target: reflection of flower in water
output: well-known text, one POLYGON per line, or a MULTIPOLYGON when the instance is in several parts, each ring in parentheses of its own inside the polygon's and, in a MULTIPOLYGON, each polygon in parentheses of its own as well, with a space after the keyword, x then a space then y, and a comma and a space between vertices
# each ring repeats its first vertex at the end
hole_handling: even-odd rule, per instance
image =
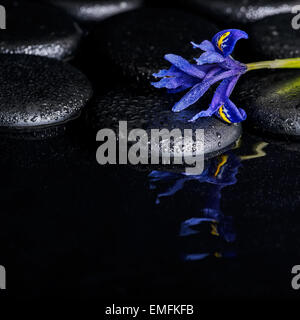
POLYGON ((174 183, 163 193, 158 194, 156 202, 157 204, 160 203, 160 198, 164 197, 168 197, 173 195, 183 188, 184 184, 189 181, 198 181, 200 184, 205 182, 224 187, 224 186, 231 185, 236 183, 236 175, 238 171, 238 167, 240 166, 240 160, 233 154, 228 155, 223 155, 210 161, 207 166, 204 170, 201 175, 187 175, 184 173, 180 173, 161 171, 153 171, 149 174, 150 182, 150 189, 156 189, 156 183, 163 182, 167 182, 174 183))
MULTIPOLYGON (((201 211, 203 216, 199 217, 194 217, 184 221, 181 225, 180 234, 181 237, 185 237, 199 234, 200 230, 195 229, 203 224, 210 223, 211 235, 216 236, 230 244, 235 241, 236 237, 233 227, 233 221, 232 217, 225 216, 220 209, 221 191, 225 186, 233 185, 237 182, 236 175, 241 164, 240 159, 232 153, 228 153, 210 161, 201 175, 187 175, 184 173, 180 173, 157 171, 153 171, 149 174, 150 182, 150 188, 155 189, 160 182, 167 183, 170 185, 166 191, 158 194, 157 196, 156 203, 159 204, 162 197, 168 197, 172 196, 184 188, 185 183, 189 181, 196 181, 200 183, 207 183, 212 184, 212 190, 207 197, 205 206, 201 211)), ((203 253, 199 254, 185 255, 184 260, 198 260, 206 257, 210 255, 210 253, 203 253)), ((224 256, 224 253, 213 253, 217 257, 224 256)))
MULTIPOLYGON (((267 155, 264 149, 268 144, 264 142, 260 142, 253 146, 253 154, 241 156, 237 156, 231 152, 210 160, 201 175, 187 175, 184 173, 180 173, 160 171, 153 171, 149 174, 150 184, 150 189, 154 190, 159 185, 168 183, 170 187, 164 192, 162 192, 157 195, 156 203, 159 204, 162 197, 171 197, 184 188, 186 182, 191 181, 196 181, 200 183, 209 183, 212 187, 212 191, 207 195, 205 207, 201 211, 201 217, 193 217, 182 222, 179 235, 185 237, 196 235, 201 232, 196 228, 204 224, 209 223, 211 229, 210 234, 218 237, 227 243, 233 243, 236 239, 236 235, 233 226, 233 218, 222 213, 220 206, 221 196, 221 192, 224 187, 235 184, 237 180, 236 176, 243 160, 250 160, 267 155)), ((184 254, 184 261, 191 261, 200 260, 212 255, 217 258, 224 257, 232 257, 236 255, 234 250, 226 248, 221 252, 217 251, 191 254, 184 254)))

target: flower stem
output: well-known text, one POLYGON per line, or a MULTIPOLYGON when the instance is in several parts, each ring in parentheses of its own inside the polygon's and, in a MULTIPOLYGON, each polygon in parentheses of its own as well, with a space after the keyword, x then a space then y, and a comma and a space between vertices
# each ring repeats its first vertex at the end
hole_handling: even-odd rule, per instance
POLYGON ((262 69, 270 69, 289 68, 300 68, 300 57, 296 58, 282 59, 278 59, 269 61, 265 61, 257 62, 246 64, 247 68, 247 71, 262 69))

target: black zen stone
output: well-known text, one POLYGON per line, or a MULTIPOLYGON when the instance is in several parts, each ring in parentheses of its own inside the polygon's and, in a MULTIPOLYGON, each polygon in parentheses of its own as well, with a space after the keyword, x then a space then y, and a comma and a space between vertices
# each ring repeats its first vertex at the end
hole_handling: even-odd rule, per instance
MULTIPOLYGON (((197 129, 204 129, 204 153, 206 157, 215 155, 229 148, 237 141, 241 134, 241 125, 229 125, 224 123, 215 117, 198 119, 195 123, 188 122, 199 109, 200 104, 196 104, 192 107, 179 113, 174 113, 171 109, 173 105, 180 97, 178 96, 164 93, 160 94, 155 91, 151 91, 140 93, 132 92, 128 89, 120 89, 112 91, 103 97, 98 97, 91 103, 91 107, 88 111, 88 121, 95 132, 103 128, 110 128, 118 135, 119 121, 127 121, 128 132, 133 129, 142 129, 146 131, 150 140, 151 129, 180 129, 183 135, 183 129, 191 129, 194 131, 197 129)), ((172 152, 174 151, 174 144, 172 140, 170 143, 172 152)))
POLYGON ((134 79, 139 82, 144 81, 148 84, 154 72, 170 66, 168 62, 164 60, 164 54, 171 53, 180 55, 192 62, 194 57, 199 57, 202 52, 192 48, 191 41, 198 43, 206 39, 211 39, 218 29, 212 24, 192 14, 182 12, 172 9, 140 9, 114 17, 105 22, 94 35, 94 42, 98 44, 100 50, 104 55, 108 59, 127 77, 134 79))
POLYGON ((63 123, 79 116, 80 112, 91 96, 92 90, 89 82, 83 74, 71 66, 59 61, 42 57, 23 55, 0 55, 0 85, 1 89, 0 102, 0 129, 27 129, 38 128, 44 126, 51 126, 63 123))
POLYGON ((261 57, 270 59, 300 57, 300 35, 299 30, 293 30, 291 22, 295 15, 289 14, 283 14, 270 17, 266 18, 258 22, 251 27, 250 32, 250 38, 252 42, 252 47, 261 57))
POLYGON ((257 21, 266 17, 275 15, 281 13, 290 13, 293 7, 299 4, 299 1, 295 0, 286 1, 278 0, 242 0, 238 1, 234 0, 209 0, 211 1, 203 0, 178 0, 179 2, 198 10, 200 12, 218 20, 219 22, 228 26, 228 28, 233 27, 231 24, 236 23, 241 24, 245 24, 257 21))
POLYGON ((278 70, 276 71, 257 71, 256 74, 249 75, 249 77, 245 76, 238 85, 235 91, 239 100, 238 105, 246 110, 248 117, 246 122, 254 128, 264 132, 276 135, 282 135, 300 138, 300 70, 278 70))
POLYGON ((138 8, 143 4, 143 0, 43 0, 61 8, 69 14, 75 19, 81 22, 85 22, 92 23, 101 21, 107 18, 120 13, 138 8))
POLYGON ((9 5, 7 9, 7 29, 1 30, 0 39, 0 53, 36 55, 65 60, 73 57, 80 43, 82 32, 77 24, 67 15, 59 9, 47 5, 33 4, 26 4, 16 1, 9 5))

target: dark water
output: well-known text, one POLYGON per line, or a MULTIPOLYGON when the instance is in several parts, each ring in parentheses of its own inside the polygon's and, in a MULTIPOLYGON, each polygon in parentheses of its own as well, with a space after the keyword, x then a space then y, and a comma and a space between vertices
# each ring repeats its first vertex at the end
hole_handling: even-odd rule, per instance
POLYGON ((299 182, 297 178, 300 164, 299 144, 269 143, 259 137, 244 133, 238 148, 231 150, 207 163, 203 174, 199 176, 186 176, 178 170, 172 172, 158 171, 154 168, 122 166, 101 166, 96 163, 95 155, 94 136, 77 139, 66 136, 42 143, 36 141, 8 140, 4 143, 1 170, 1 226, 0 236, 1 264, 6 266, 8 276, 7 283, 9 296, 28 297, 57 295, 67 297, 101 297, 108 301, 138 301, 177 299, 196 301, 203 299, 244 298, 296 298, 298 293, 291 288, 291 268, 300 262, 299 241, 300 224, 299 207, 299 182))
MULTIPOLYGON (((297 299, 300 293, 291 288, 292 267, 300 263, 300 181, 298 177, 300 166, 300 144, 267 140, 267 138, 245 132, 237 148, 207 162, 204 173, 198 176, 186 176, 178 170, 171 171, 167 168, 137 167, 121 165, 101 166, 97 164, 95 134, 89 134, 84 114, 75 125, 65 132, 48 139, 37 139, 33 136, 8 138, 1 134, 0 143, 0 226, 0 264, 7 268, 7 297, 30 298, 54 296, 72 298, 100 298, 111 303, 131 301, 135 303, 163 301, 196 302, 209 300, 214 303, 218 300, 252 298, 264 299, 277 298, 297 299)), ((89 64, 92 54, 100 61, 91 44, 74 63, 89 77, 97 94, 105 92, 118 77, 110 70, 111 78, 104 76, 105 64, 97 73, 93 63, 89 64)))

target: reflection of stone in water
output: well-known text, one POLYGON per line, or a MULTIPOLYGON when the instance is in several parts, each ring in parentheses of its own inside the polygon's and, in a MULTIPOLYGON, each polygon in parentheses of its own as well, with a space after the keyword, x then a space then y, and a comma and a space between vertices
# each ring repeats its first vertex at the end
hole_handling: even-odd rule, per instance
MULTIPOLYGON (((158 185, 168 184, 169 185, 166 191, 157 193, 156 204, 160 204, 160 199, 164 197, 171 197, 184 188, 186 183, 190 181, 195 181, 200 184, 207 183, 211 185, 211 189, 206 198, 206 202, 204 208, 200 209, 201 213, 201 217, 193 217, 186 220, 181 223, 179 237, 189 237, 199 235, 201 232, 199 226, 209 224, 210 228, 210 235, 217 237, 224 243, 231 244, 235 242, 236 238, 236 234, 233 225, 233 217, 224 215, 220 206, 222 194, 221 193, 224 187, 235 184, 237 181, 236 176, 241 165, 241 161, 250 160, 266 156, 265 148, 269 145, 265 142, 254 143, 252 149, 252 154, 237 156, 232 151, 212 159, 206 162, 204 170, 201 175, 187 175, 184 173, 160 171, 152 171, 149 175, 151 190, 157 190, 158 185)), ((183 254, 183 260, 188 261, 192 261, 201 260, 209 256, 213 256, 217 258, 227 258, 236 256, 234 249, 222 246, 221 250, 188 254, 183 254)), ((239 140, 235 149, 239 149, 243 141, 239 140)))
POLYGON ((256 144, 254 144, 253 149, 254 154, 248 155, 240 156, 240 159, 243 160, 250 160, 266 156, 266 152, 264 150, 265 147, 268 146, 269 143, 265 142, 260 142, 256 144))

